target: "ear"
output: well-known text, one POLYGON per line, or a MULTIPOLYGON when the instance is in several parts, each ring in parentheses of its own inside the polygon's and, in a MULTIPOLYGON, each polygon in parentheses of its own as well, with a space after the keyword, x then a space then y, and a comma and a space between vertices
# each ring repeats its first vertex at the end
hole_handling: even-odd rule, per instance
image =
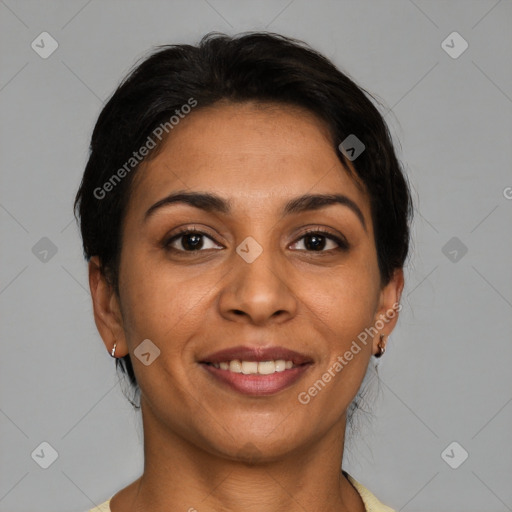
POLYGON ((391 333, 396 325, 401 307, 400 300, 404 285, 403 268, 395 270, 388 284, 382 288, 380 294, 379 305, 374 318, 374 327, 377 332, 373 337, 373 345, 372 354, 374 355, 379 352, 379 344, 381 340, 381 334, 385 336, 382 341, 384 348, 388 337, 391 333))
POLYGON ((93 305, 94 318, 98 330, 109 353, 111 352, 115 342, 116 346, 115 357, 122 357, 128 353, 126 341, 124 333, 121 311, 118 298, 113 288, 108 282, 106 278, 101 271, 99 256, 92 256, 88 264, 89 278, 89 283, 93 305))

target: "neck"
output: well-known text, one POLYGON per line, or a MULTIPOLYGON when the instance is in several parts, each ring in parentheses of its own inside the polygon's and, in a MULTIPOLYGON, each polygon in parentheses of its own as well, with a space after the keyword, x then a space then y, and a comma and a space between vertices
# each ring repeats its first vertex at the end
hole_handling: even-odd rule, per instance
POLYGON ((249 512, 275 512, 285 510, 292 512, 302 512, 306 510, 318 510, 342 512, 364 512, 365 508, 359 495, 341 472, 345 426, 345 417, 317 441, 297 449, 283 457, 274 460, 270 457, 251 462, 249 448, 246 455, 234 460, 205 450, 163 427, 151 414, 150 409, 141 403, 144 429, 144 473, 136 482, 116 495, 110 503, 112 512, 149 510, 160 511, 235 512, 242 510, 249 512))

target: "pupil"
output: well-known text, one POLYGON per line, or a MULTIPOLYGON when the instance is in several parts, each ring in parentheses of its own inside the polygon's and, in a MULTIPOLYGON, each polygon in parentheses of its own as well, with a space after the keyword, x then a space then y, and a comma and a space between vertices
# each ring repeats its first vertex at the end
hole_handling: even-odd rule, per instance
POLYGON ((202 241, 201 235, 195 234, 189 234, 184 237, 183 242, 183 246, 187 249, 194 249, 201 248, 203 244, 202 241))
POLYGON ((322 249, 325 247, 325 237, 316 235, 310 235, 306 237, 306 248, 315 250, 322 249), (311 243, 307 243, 307 240, 312 240, 315 242, 311 243))

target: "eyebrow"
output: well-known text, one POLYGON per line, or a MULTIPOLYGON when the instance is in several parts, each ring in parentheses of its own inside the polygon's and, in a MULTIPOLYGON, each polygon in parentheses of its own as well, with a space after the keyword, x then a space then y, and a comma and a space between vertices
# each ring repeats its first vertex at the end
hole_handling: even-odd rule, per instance
MULTIPOLYGON (((147 210, 144 216, 144 223, 159 209, 165 206, 178 203, 186 204, 205 211, 215 213, 230 214, 231 210, 231 201, 225 199, 217 195, 207 192, 196 192, 178 191, 167 196, 158 201, 147 210)), ((365 219, 361 210, 357 204, 350 198, 342 194, 306 194, 289 200, 285 205, 281 213, 282 217, 289 215, 310 211, 318 210, 335 204, 339 204, 347 207, 353 211, 360 221, 365 231, 367 230, 365 219)))

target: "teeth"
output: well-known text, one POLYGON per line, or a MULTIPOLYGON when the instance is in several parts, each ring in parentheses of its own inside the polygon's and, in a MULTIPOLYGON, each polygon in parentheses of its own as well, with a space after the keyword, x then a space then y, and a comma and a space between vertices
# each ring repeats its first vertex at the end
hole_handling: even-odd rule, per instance
POLYGON ((268 361, 264 362, 259 362, 257 366, 257 370, 259 374, 267 375, 270 374, 275 373, 275 362, 273 361, 268 361))
POLYGON ((242 369, 241 362, 237 360, 232 360, 234 361, 230 361, 229 365, 229 369, 231 372, 240 373, 242 372, 242 369))
POLYGON ((284 360, 268 361, 257 362, 253 361, 247 361, 233 360, 228 362, 213 363, 213 366, 222 370, 228 370, 235 373, 242 373, 248 375, 252 374, 267 375, 277 372, 281 372, 294 367, 293 362, 284 360))
MULTIPOLYGON (((286 361, 284 360, 279 360, 275 361, 275 371, 280 372, 284 371, 286 368, 286 361)), ((292 364, 293 366, 293 363, 292 364)))
POLYGON ((245 374, 254 374, 258 373, 258 362, 251 362, 243 361, 241 364, 242 373, 245 374))

